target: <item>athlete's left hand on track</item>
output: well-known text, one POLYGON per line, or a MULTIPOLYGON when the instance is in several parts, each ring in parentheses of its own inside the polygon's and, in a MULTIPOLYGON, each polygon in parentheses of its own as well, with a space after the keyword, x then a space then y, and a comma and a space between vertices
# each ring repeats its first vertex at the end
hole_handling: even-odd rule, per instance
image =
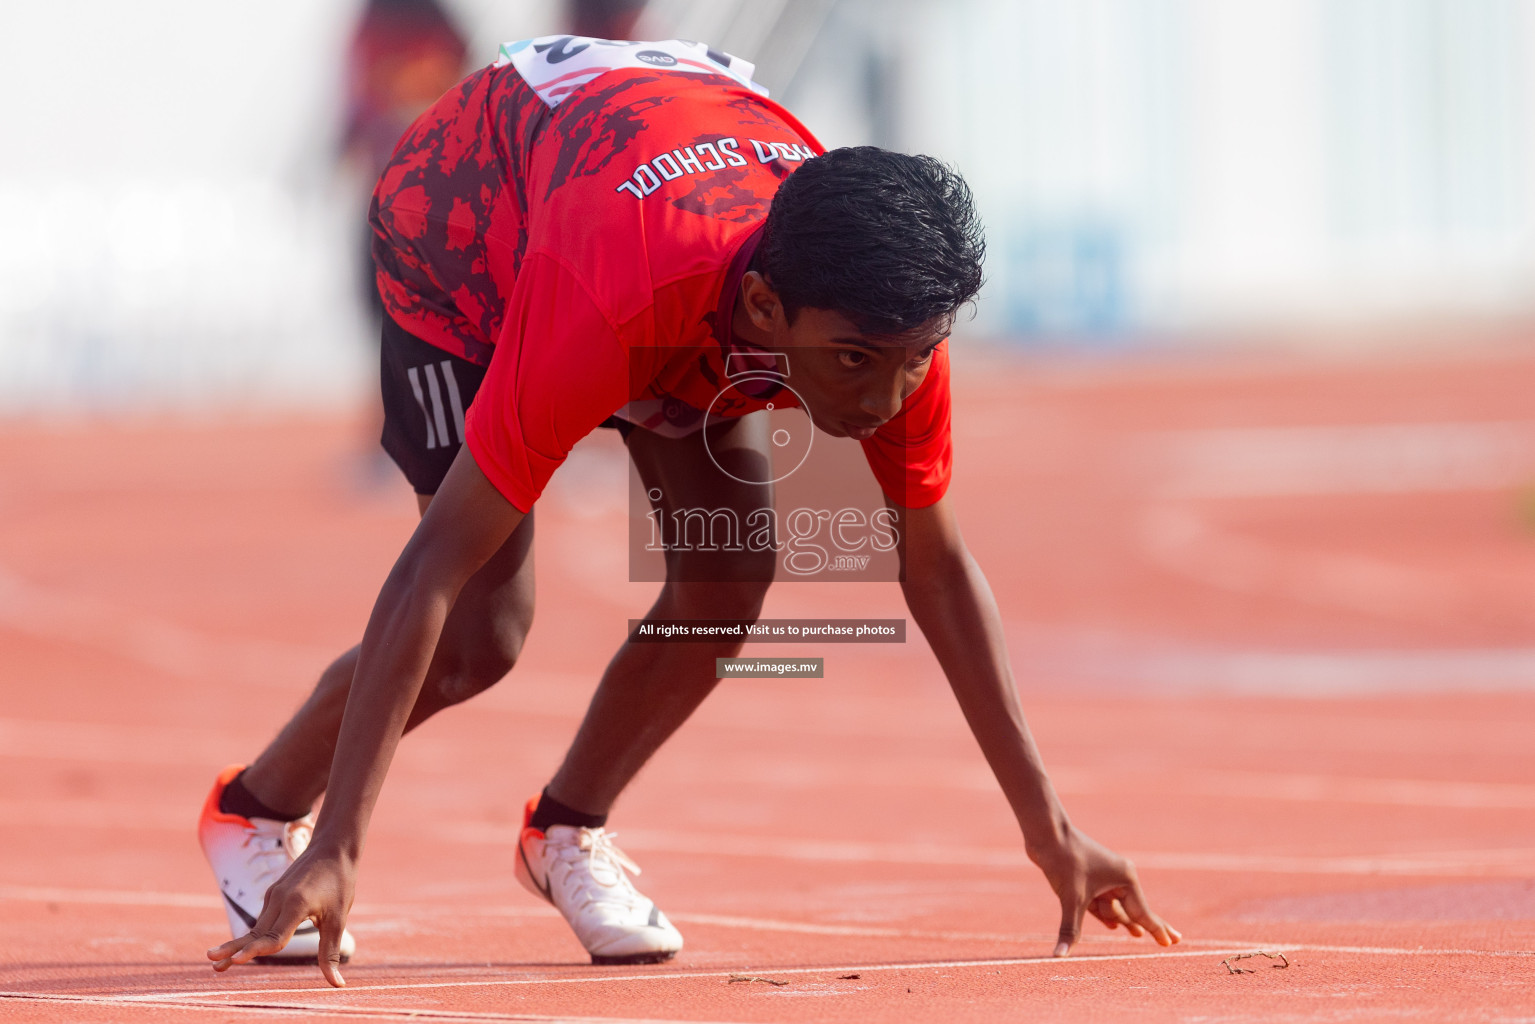
POLYGON ((1091 913, 1112 930, 1123 925, 1135 938, 1150 933, 1159 945, 1168 946, 1181 941, 1181 934, 1150 910, 1132 863, 1083 834, 1073 831, 1059 847, 1046 853, 1031 852, 1031 857, 1045 874, 1061 903, 1062 919, 1054 956, 1065 957, 1079 939, 1085 914, 1091 913))
POLYGON ((321 855, 312 845, 290 865, 285 873, 267 890, 261 914, 250 932, 206 951, 215 971, 222 972, 234 965, 247 963, 257 957, 272 955, 282 950, 305 921, 313 920, 319 929, 318 964, 327 982, 335 987, 344 987, 345 983, 340 972, 341 942, 354 891, 355 870, 340 857, 321 855))

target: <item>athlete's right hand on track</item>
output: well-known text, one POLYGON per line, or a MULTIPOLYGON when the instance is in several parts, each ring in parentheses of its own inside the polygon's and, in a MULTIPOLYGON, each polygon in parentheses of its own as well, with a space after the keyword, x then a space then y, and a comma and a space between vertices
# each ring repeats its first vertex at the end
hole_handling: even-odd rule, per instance
POLYGON ((340 972, 341 940, 353 899, 356 867, 339 856, 321 854, 312 846, 293 862, 282 876, 267 889, 261 914, 250 932, 206 951, 215 971, 223 972, 233 965, 246 963, 257 957, 275 954, 285 947, 298 927, 308 920, 314 921, 319 930, 318 965, 327 982, 336 988, 346 985, 340 972))
POLYGON ((1079 940, 1085 915, 1090 912, 1112 930, 1123 925, 1135 938, 1149 933, 1160 946, 1169 946, 1181 941, 1181 934, 1150 910, 1132 863, 1082 833, 1071 830, 1063 844, 1046 853, 1030 855, 1046 876, 1061 903, 1062 917, 1054 956, 1065 957, 1079 940))

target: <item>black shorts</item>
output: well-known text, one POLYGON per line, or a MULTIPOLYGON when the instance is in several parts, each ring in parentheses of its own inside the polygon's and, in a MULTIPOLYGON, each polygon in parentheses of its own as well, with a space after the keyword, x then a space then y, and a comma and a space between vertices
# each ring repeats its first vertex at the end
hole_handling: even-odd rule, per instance
POLYGON ((486 375, 486 369, 414 337, 386 315, 382 319, 380 372, 384 419, 382 445, 418 494, 435 494, 464 441, 464 416, 486 375))
MULTIPOLYGON (((380 370, 384 421, 381 445, 402 471, 417 494, 435 495, 465 439, 464 416, 483 382, 487 369, 414 337, 386 314, 382 317, 380 370)), ((617 429, 627 439, 633 425, 611 417, 600 425, 617 429)))

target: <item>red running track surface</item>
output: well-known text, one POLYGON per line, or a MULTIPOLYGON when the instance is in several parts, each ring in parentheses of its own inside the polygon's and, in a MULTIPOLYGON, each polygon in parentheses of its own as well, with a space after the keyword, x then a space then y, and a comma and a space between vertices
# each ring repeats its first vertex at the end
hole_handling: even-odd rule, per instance
MULTIPOLYGON (((243 968, 215 977, 200 952, 225 937, 223 915, 192 836, 197 807, 218 767, 251 756, 305 694, 317 670, 358 636, 376 590, 416 517, 403 483, 370 481, 355 420, 10 422, 0 438, 0 1018, 47 1021, 470 1020, 907 1021, 1523 1020, 1535 1017, 1535 555, 1525 487, 1535 482, 1535 357, 1506 350, 1457 359, 1024 362, 981 353, 958 361, 956 506, 1002 605, 1030 720, 1077 824, 1136 859, 1155 906, 1186 934, 1170 952, 1092 925, 1072 960, 1048 960, 1057 913, 924 645, 828 647, 826 680, 727 682, 624 797, 611 824, 689 944, 673 965, 595 969, 555 915, 516 887, 510 853, 521 804, 552 772, 607 656, 654 589, 625 581, 623 451, 609 431, 584 442, 547 497, 539 523, 540 617, 522 663, 500 687, 430 723, 403 745, 377 815, 351 924, 361 944, 343 992, 327 989, 314 969, 243 968), (1261 948, 1289 959, 1237 961, 1255 973, 1231 974, 1221 961, 1261 948)), ((768 616, 902 615, 894 586, 777 587, 768 616)))

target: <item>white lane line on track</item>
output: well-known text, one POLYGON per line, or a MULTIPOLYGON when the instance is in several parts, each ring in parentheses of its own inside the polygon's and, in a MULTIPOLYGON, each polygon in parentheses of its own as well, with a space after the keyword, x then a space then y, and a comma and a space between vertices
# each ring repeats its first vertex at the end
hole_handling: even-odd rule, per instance
POLYGON ((1505 958, 1535 958, 1535 951, 1511 950, 1441 949, 1319 945, 1304 943, 1234 943, 1223 948, 1167 950, 1152 949, 1142 953, 1104 954, 1079 954, 1063 959, 1050 956, 801 967, 742 967, 726 971, 660 972, 636 975, 606 975, 565 978, 524 978, 460 981, 387 983, 378 985, 350 984, 346 989, 298 988, 252 988, 220 993, 199 990, 120 996, 122 1002, 151 1004, 164 1000, 207 1000, 207 1005, 232 1005, 217 995, 247 998, 277 995, 434 989, 484 988, 725 978, 745 973, 772 976, 828 974, 1048 965, 1139 960, 1183 959, 1194 957, 1227 957, 1255 950, 1385 956, 1459 956, 1505 958))
POLYGON ((1295 950, 1365 955, 1408 956, 1482 956, 1498 958, 1535 958, 1535 950, 1503 950, 1436 948, 1407 948, 1331 945, 1316 945, 1301 943, 1294 946, 1295 950))
MULTIPOLYGON (((1076 955, 1065 959, 1045 955, 1032 957, 918 961, 913 962, 796 967, 745 966, 727 970, 657 972, 649 974, 542 978, 502 978, 468 981, 408 982, 371 985, 350 983, 346 989, 329 989, 330 993, 350 991, 383 991, 452 988, 499 987, 727 978, 742 974, 773 976, 974 968, 1177 958, 1229 956, 1259 948, 1288 952, 1302 947, 1293 944, 1269 945, 1240 944, 1235 947, 1193 950, 1151 950, 1141 953, 1076 955)), ((187 1000, 220 995, 204 989, 197 990, 122 996, 123 1002, 150 1003, 164 999, 187 1000)), ((242 989, 226 994, 242 997, 295 994, 314 994, 325 990, 312 985, 305 988, 242 989)), ((209 1005, 228 1005, 212 999, 209 1005)))
MULTIPOLYGON (((1063 959, 1046 956, 1035 957, 774 968, 770 967, 746 967, 725 971, 664 972, 636 975, 604 975, 567 978, 502 978, 462 981, 352 984, 345 989, 326 989, 317 984, 301 988, 253 988, 214 992, 206 989, 103 997, 86 997, 17 992, 0 992, 0 998, 91 1002, 103 1005, 141 1005, 183 1008, 262 1009, 274 1012, 323 1013, 354 1013, 404 1017, 424 1015, 420 1010, 336 1007, 313 1004, 258 1003, 252 1000, 281 995, 334 995, 338 993, 557 985, 728 978, 745 972, 776 976, 1048 965, 1119 961, 1229 956, 1261 949, 1273 952, 1425 957, 1452 956, 1535 959, 1535 950, 1445 949, 1323 945, 1303 943, 1233 943, 1222 948, 1172 950, 1125 954, 1085 954, 1063 959)), ((623 1019, 520 1016, 480 1016, 424 1011, 441 1019, 474 1019, 619 1023, 623 1019)))
POLYGON ((157 999, 152 1001, 122 997, 0 991, 0 1000, 118 1007, 139 1006, 194 1011, 242 1009, 280 1017, 310 1017, 317 1013, 333 1016, 351 1016, 364 1019, 528 1022, 532 1024, 723 1024, 723 1022, 673 1021, 645 1018, 555 1016, 531 1014, 510 1014, 422 1009, 333 1006, 299 1003, 274 1003, 157 999))

